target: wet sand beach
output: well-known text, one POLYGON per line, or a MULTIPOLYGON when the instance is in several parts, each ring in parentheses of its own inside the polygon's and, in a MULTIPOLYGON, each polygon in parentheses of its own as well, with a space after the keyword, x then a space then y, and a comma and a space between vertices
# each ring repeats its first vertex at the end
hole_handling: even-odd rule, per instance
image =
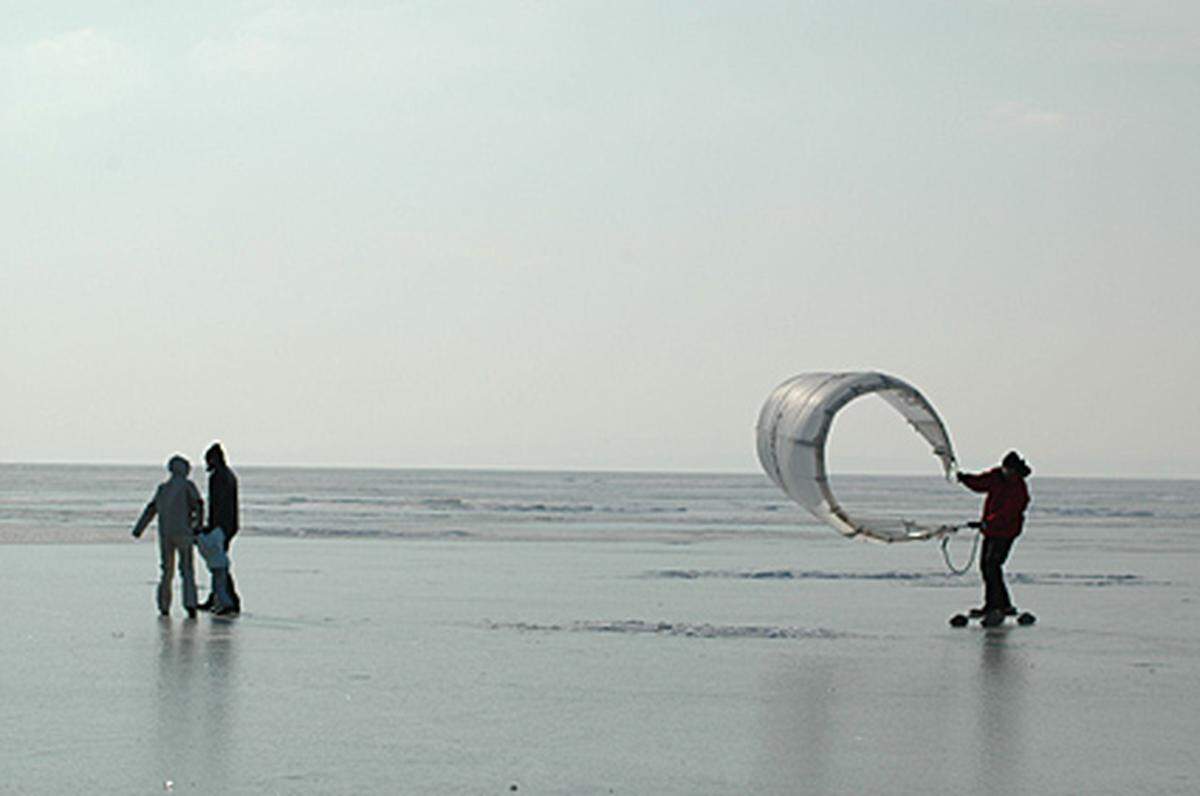
POLYGON ((251 793, 557 793, 1069 793, 1192 792, 1200 776, 1191 745, 1200 728, 1200 661, 1190 557, 1143 555, 1130 579, 1098 569, 1092 578, 1063 575, 1064 554, 1032 543, 1023 551, 1014 589, 1042 618, 1034 628, 951 629, 944 620, 977 599, 977 578, 949 579, 929 565, 929 548, 863 546, 836 540, 800 548, 782 541, 669 544, 251 539, 240 540, 236 551, 246 613, 234 620, 156 616, 153 599, 157 568, 153 544, 5 545, 2 629, 4 792, 251 793), (803 552, 812 558, 793 569, 769 566, 803 552))

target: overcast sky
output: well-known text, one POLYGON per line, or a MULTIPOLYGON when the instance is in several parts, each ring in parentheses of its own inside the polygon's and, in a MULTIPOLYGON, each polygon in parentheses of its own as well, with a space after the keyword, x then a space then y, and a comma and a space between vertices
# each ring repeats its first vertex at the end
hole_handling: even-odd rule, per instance
MULTIPOLYGON (((882 369, 916 384, 944 416, 965 467, 985 467, 1016 446, 1043 475, 1200 476, 1200 150, 1200 5, 1192 2, 845 2, 116 3, 6 3, 0 35, 0 324, 0 461, 158 462, 177 449, 196 458, 217 437, 240 464, 519 467, 755 471, 754 425, 760 404, 780 381, 806 370, 882 369)), ((848 471, 936 471, 936 461, 880 401, 863 399, 836 422, 831 457, 848 471)))

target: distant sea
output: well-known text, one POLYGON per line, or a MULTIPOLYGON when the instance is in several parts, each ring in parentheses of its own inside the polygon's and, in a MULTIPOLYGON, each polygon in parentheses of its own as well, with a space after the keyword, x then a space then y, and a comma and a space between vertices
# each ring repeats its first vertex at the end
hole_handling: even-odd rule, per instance
MULTIPOLYGON (((524 471, 281 468, 239 467, 243 534, 280 537, 377 538, 398 540, 461 539, 504 541, 698 541, 708 539, 754 539, 833 534, 792 503, 762 474, 711 474, 524 471)), ((0 468, 0 542, 101 542, 122 540, 165 473, 160 467, 2 464, 0 468)), ((1200 524, 1200 481, 1052 478, 1035 476, 1030 480, 1033 497, 1028 523, 1042 539, 1078 539, 1088 531, 1124 531, 1146 541, 1192 540, 1200 524)), ((927 476, 834 476, 832 489, 851 513, 870 516, 898 515, 957 524, 977 517, 980 498, 932 473, 927 476)), ((207 488, 204 471, 192 473, 202 492, 207 488)))

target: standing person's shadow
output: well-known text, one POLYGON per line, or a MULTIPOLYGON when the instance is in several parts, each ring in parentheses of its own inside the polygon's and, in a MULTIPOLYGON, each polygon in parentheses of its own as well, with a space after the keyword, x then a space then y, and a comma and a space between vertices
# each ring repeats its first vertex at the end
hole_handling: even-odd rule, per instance
POLYGON ((164 783, 221 786, 229 783, 230 735, 234 728, 230 695, 236 663, 236 635, 233 625, 191 621, 179 623, 161 621, 157 676, 156 762, 164 783))

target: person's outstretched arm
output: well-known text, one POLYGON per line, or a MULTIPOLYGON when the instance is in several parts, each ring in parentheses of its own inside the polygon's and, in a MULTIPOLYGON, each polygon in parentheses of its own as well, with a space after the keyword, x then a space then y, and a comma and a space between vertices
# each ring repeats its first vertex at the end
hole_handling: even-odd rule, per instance
POLYGON ((972 491, 980 493, 987 492, 991 487, 995 473, 989 472, 974 474, 959 472, 957 476, 958 481, 972 491))
POLYGON ((153 497, 145 508, 135 525, 132 531, 132 536, 139 539, 145 529, 156 515, 156 501, 153 497))

